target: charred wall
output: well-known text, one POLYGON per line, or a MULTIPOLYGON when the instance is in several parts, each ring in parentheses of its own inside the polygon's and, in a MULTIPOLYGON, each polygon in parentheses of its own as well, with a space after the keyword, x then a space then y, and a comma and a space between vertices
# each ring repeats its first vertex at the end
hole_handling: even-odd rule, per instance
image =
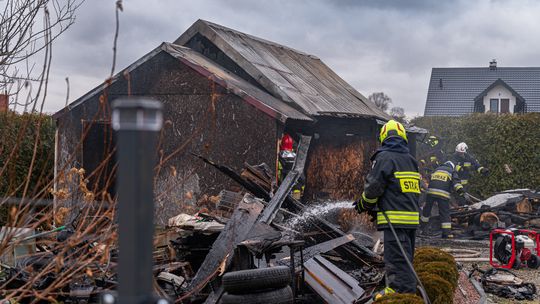
POLYGON ((275 160, 275 145, 278 125, 276 121, 249 105, 237 96, 232 94, 165 53, 161 53, 147 61, 127 75, 114 82, 107 90, 99 92, 65 114, 58 119, 59 144, 58 171, 72 167, 96 167, 95 163, 89 164, 88 159, 96 159, 96 154, 91 158, 82 154, 93 150, 80 144, 84 133, 83 126, 89 121, 110 122, 110 101, 120 97, 133 96, 142 96, 161 101, 164 105, 164 127, 160 138, 159 159, 163 162, 159 168, 155 186, 158 203, 158 223, 163 224, 169 217, 194 204, 202 194, 216 195, 223 189, 239 188, 231 180, 194 157, 190 153, 201 154, 216 162, 226 164, 236 169, 242 168, 245 161, 251 164, 265 162, 272 165, 275 160))

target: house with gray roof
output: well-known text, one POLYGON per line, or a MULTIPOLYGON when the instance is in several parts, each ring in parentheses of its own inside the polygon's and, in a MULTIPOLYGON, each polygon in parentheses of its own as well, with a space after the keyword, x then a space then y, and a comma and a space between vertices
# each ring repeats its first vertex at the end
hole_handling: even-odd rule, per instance
POLYGON ((429 84, 424 116, 460 116, 472 113, 483 113, 487 112, 498 113, 515 113, 540 112, 540 67, 499 67, 494 59, 487 67, 453 68, 433 68, 429 84))

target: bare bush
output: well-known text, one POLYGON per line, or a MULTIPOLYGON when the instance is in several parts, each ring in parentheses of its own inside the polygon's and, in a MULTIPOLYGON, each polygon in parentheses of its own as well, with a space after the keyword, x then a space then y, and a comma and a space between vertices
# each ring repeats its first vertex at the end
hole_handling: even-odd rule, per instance
POLYGON ((84 0, 8 0, 3 3, 4 9, 0 16, 0 92, 10 94, 12 107, 22 106, 24 111, 30 110, 35 111, 39 100, 41 100, 41 110, 45 98, 39 98, 46 95, 46 83, 50 69, 50 64, 52 57, 52 43, 74 23, 76 10, 84 0), (25 87, 28 92, 27 96, 18 96, 25 87), (43 60, 42 64, 38 66, 38 60, 43 60))

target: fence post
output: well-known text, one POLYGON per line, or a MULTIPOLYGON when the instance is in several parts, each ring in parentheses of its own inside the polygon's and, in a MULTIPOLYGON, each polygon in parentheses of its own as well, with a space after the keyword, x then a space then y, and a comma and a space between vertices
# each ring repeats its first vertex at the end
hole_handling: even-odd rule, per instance
POLYGON ((117 179, 119 235, 118 294, 118 304, 133 304, 156 303, 157 299, 153 296, 153 265, 154 201, 153 184, 154 170, 156 163, 156 149, 159 132, 162 126, 162 103, 153 100, 137 98, 118 99, 113 102, 112 125, 116 133, 118 170, 117 179))

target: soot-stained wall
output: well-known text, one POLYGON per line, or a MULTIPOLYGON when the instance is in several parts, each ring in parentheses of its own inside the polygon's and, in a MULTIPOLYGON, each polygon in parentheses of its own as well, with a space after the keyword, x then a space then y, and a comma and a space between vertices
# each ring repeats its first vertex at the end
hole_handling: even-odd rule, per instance
MULTIPOLYGON (((100 91, 58 118, 57 170, 60 174, 71 167, 96 168, 95 159, 102 159, 100 155, 88 155, 92 149, 81 144, 84 132, 83 127, 96 120, 105 125, 110 121, 110 102, 119 97, 133 96, 150 98, 163 102, 164 108, 164 125, 160 140, 158 157, 162 163, 156 171, 157 176, 155 186, 157 201, 157 224, 164 224, 168 218, 175 215, 194 203, 203 194, 216 195, 223 189, 239 188, 231 180, 190 154, 200 154, 218 163, 226 164, 239 171, 244 166, 244 162, 255 164, 265 162, 270 165, 275 162, 275 145, 277 138, 278 122, 261 112, 238 97, 196 72, 168 54, 161 52, 111 84, 107 89, 100 91)), ((104 128, 102 141, 112 140, 104 128)))

